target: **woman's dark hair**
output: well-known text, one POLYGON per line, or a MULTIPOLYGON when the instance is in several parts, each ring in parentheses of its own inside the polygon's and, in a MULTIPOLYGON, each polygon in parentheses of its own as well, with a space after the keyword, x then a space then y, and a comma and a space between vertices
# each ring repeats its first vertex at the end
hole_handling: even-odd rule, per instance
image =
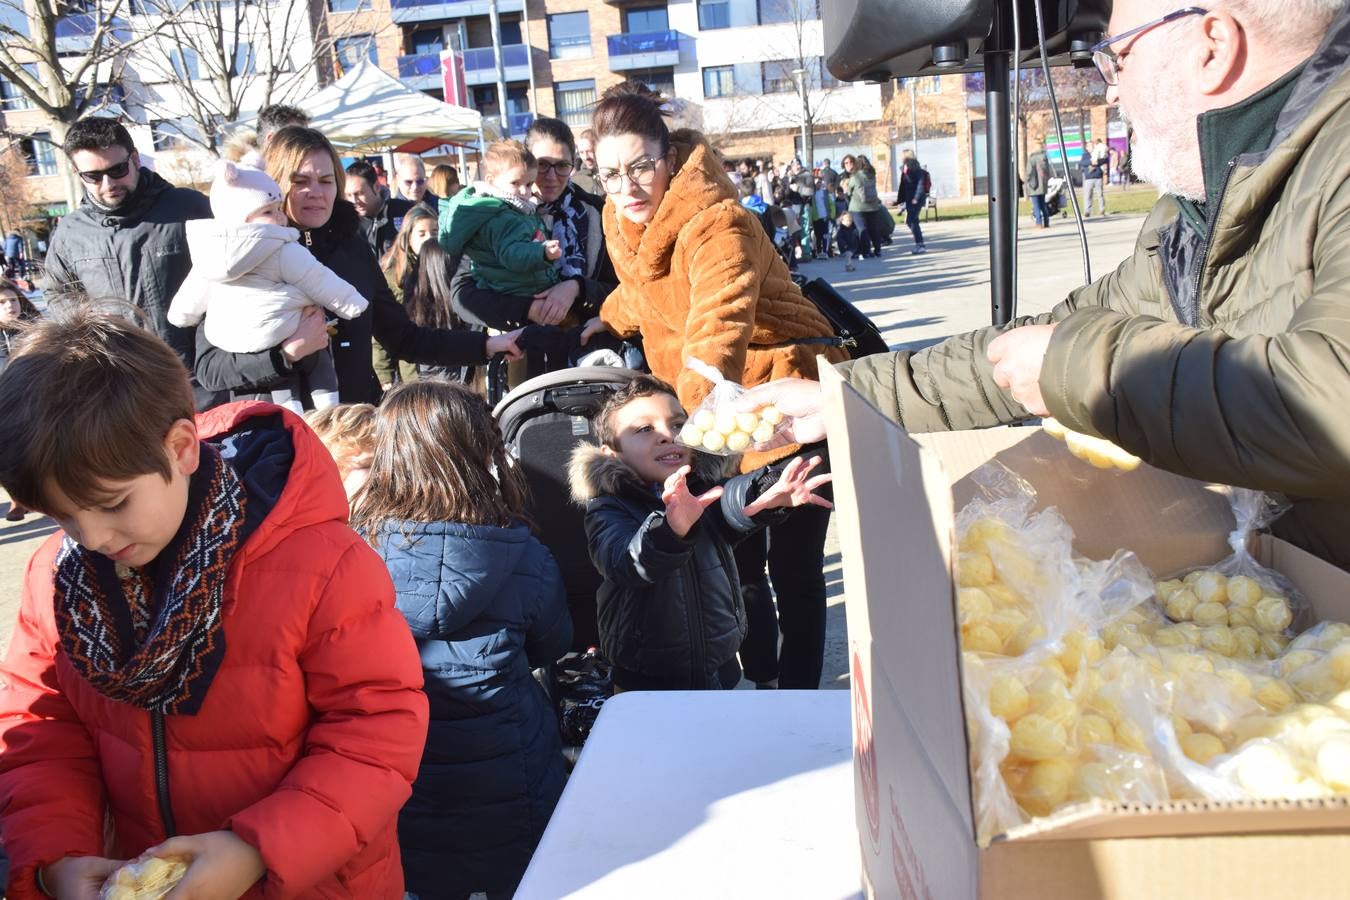
POLYGON ((571 129, 566 122, 556 118, 546 117, 539 117, 533 121, 526 133, 524 143, 528 146, 538 139, 547 139, 566 146, 570 157, 575 160, 577 154, 575 139, 571 129))
POLYGON ((499 428, 484 398, 464 386, 433 378, 408 382, 387 394, 377 412, 374 454, 368 479, 353 500, 352 525, 374 543, 381 525, 392 520, 413 523, 449 522, 506 527, 517 521, 526 521, 527 486, 520 466, 509 459, 499 428))
POLYGON ((382 268, 392 272, 394 285, 402 286, 410 270, 416 263, 418 255, 413 253, 410 246, 411 231, 417 222, 424 219, 437 220, 437 215, 422 206, 415 206, 405 215, 397 237, 381 262, 382 268))
POLYGON ((40 312, 17 284, 9 278, 0 277, 0 299, 5 299, 10 296, 16 297, 20 305, 19 320, 30 320, 40 317, 40 312))
POLYGON ((593 127, 597 141, 610 135, 635 134, 645 139, 659 143, 663 155, 669 150, 670 135, 662 108, 663 98, 640 81, 627 80, 606 90, 593 111, 593 127))
POLYGON ((425 241, 418 253, 416 283, 409 295, 405 297, 405 306, 410 319, 418 325, 427 328, 443 329, 457 327, 459 323, 453 313, 451 302, 453 273, 450 268, 450 259, 436 239, 425 241))

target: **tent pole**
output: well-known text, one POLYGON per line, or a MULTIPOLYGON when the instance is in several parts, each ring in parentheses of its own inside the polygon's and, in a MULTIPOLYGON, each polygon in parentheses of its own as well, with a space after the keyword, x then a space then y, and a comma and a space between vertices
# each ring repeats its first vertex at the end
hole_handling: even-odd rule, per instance
POLYGON ((478 131, 478 149, 479 153, 477 165, 477 173, 474 180, 481 180, 482 176, 482 168, 485 155, 485 141, 483 128, 481 122, 478 131))

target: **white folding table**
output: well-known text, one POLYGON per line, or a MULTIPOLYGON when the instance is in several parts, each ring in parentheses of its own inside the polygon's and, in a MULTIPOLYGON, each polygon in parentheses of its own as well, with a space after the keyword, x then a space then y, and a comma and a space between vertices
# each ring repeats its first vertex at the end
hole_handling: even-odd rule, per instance
POLYGON ((859 848, 854 815, 849 691, 632 692, 607 701, 519 888, 516 900, 556 900, 568 897, 603 898, 800 898, 844 900, 861 896, 859 848))

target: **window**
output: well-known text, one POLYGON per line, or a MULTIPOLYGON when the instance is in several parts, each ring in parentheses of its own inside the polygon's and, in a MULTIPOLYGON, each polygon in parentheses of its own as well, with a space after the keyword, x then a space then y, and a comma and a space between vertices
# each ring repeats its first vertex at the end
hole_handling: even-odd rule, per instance
POLYGON ((179 144, 181 134, 177 126, 173 122, 159 120, 150 122, 151 126, 153 145, 154 151, 165 151, 175 149, 179 144))
POLYGON ((839 86, 840 82, 828 71, 824 57, 817 57, 810 67, 812 78, 812 87, 826 89, 831 89, 839 86))
MULTIPOLYGON (((0 111, 13 111, 24 110, 33 108, 33 103, 17 84, 6 79, 0 78, 0 111)), ((23 69, 34 78, 38 77, 37 67, 35 63, 23 64, 23 69)))
POLYGON ((373 64, 377 64, 377 58, 375 45, 371 35, 357 35, 349 37, 340 38, 335 41, 335 51, 339 65, 344 72, 354 67, 363 59, 367 59, 373 64))
POLYGON ((657 7, 645 7, 626 10, 624 14, 624 31, 631 34, 656 32, 669 30, 668 9, 664 6, 657 7))
POLYGON ((35 134, 30 138, 24 138, 19 141, 19 148, 27 163, 28 169, 27 176, 51 176, 57 174, 55 148, 50 139, 50 135, 44 131, 35 134))
POLYGON ((416 31, 412 34, 410 52, 414 55, 438 54, 445 49, 444 37, 441 28, 433 28, 416 31))
POLYGON ((240 41, 236 46, 232 75, 237 76, 252 75, 256 73, 254 52, 250 43, 240 41))
POLYGON ((799 16, 805 20, 807 4, 806 0, 758 0, 758 21, 762 25, 790 23, 798 20, 799 16))
POLYGON ((730 27, 730 0, 697 0, 699 26, 700 30, 708 30, 726 28, 730 27))
POLYGON ((920 94, 932 94, 941 93, 941 76, 934 75, 900 79, 902 85, 906 90, 912 82, 915 86, 916 92, 920 94))
POLYGON ((764 94, 797 92, 797 83, 793 73, 797 62, 793 60, 773 60, 761 63, 761 70, 764 94))
POLYGON ((196 80, 200 79, 199 68, 199 58, 197 52, 188 46, 170 51, 170 61, 172 70, 179 79, 186 80, 196 80))
MULTIPOLYGON (((521 28, 521 22, 518 18, 513 20, 502 18, 499 23, 500 42, 503 46, 524 44, 521 28)), ((586 44, 589 46, 589 36, 586 44)), ((584 27, 588 28, 588 24, 584 27)))
POLYGON ((572 126, 588 127, 591 122, 592 110, 596 102, 596 88, 594 79, 557 82, 554 87, 557 116, 572 126))
POLYGON ((705 98, 709 99, 732 96, 735 88, 734 81, 734 66, 725 66, 705 67, 702 71, 705 98))
POLYGON ((353 12, 357 11, 363 7, 363 0, 328 0, 328 9, 332 12, 353 12))
POLYGON ((629 79, 643 83, 665 97, 674 97, 675 92, 673 68, 663 68, 659 69, 646 69, 634 70, 627 73, 629 79))
POLYGON ((556 59, 583 58, 591 56, 591 41, 588 12, 583 11, 550 15, 547 17, 551 58, 556 59))

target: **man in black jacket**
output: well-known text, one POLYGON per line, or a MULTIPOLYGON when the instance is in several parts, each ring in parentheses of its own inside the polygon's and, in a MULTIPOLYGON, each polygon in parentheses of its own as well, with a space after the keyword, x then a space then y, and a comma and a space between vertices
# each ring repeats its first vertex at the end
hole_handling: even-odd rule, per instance
POLYGON ((45 264, 46 274, 41 287, 51 295, 82 295, 94 299, 114 299, 129 302, 144 314, 142 325, 169 343, 191 371, 194 357, 194 329, 173 327, 166 319, 169 304, 192 266, 185 236, 185 221, 212 217, 208 198, 194 190, 175 187, 144 166, 128 132, 119 122, 104 118, 89 118, 72 125, 62 147, 85 186, 86 198, 75 211, 64 217, 53 235, 45 264))
POLYGON ((346 198, 355 208, 361 219, 361 228, 377 259, 382 260, 393 244, 401 227, 404 210, 395 216, 393 210, 395 202, 384 198, 378 187, 377 174, 371 164, 363 160, 358 160, 347 167, 345 192, 346 198))

